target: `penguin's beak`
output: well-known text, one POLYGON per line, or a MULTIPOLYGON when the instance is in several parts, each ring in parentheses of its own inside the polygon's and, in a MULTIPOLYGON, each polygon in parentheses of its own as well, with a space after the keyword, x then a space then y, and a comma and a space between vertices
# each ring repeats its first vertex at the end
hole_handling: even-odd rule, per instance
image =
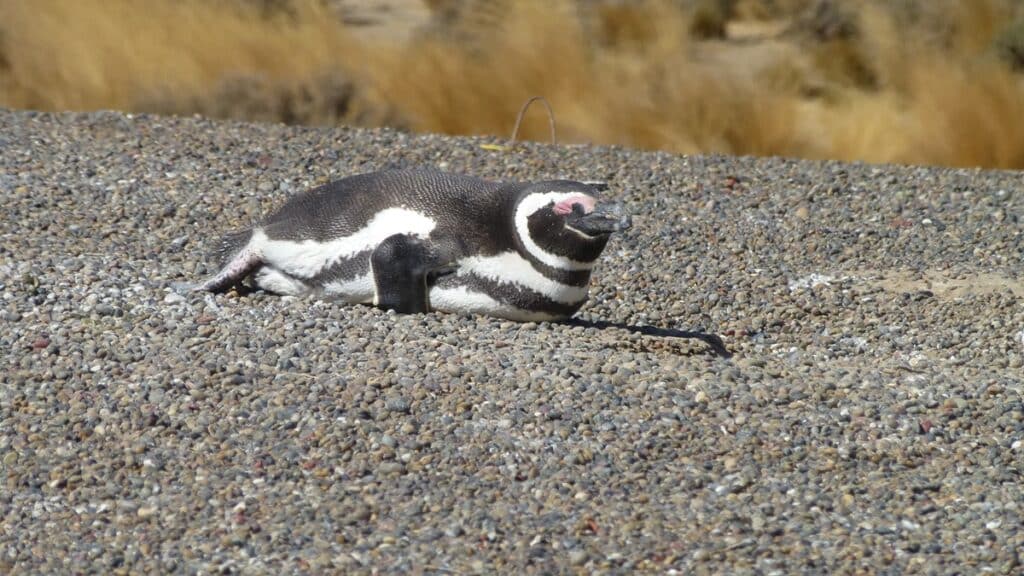
POLYGON ((566 217, 566 225, 590 236, 600 236, 622 231, 631 228, 631 216, 626 213, 621 203, 600 203, 589 213, 584 213, 583 207, 578 204, 573 206, 573 212, 566 217))

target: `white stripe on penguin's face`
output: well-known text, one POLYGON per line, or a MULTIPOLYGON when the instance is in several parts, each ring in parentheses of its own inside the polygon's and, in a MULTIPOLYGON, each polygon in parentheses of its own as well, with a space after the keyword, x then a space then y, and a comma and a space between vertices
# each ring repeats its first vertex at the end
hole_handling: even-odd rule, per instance
POLYGON ((311 240, 295 241, 269 239, 261 228, 254 230, 253 241, 257 242, 266 263, 298 278, 310 278, 342 259, 373 248, 390 236, 396 234, 407 234, 423 237, 428 236, 436 226, 436 222, 424 214, 404 208, 388 208, 378 213, 361 229, 351 235, 322 242, 311 240))
POLYGON ((493 256, 474 256, 463 258, 457 262, 458 275, 471 274, 503 284, 510 284, 532 290, 555 302, 571 305, 581 303, 588 295, 588 286, 571 286, 556 281, 542 274, 531 263, 515 252, 506 252, 493 256))
POLYGON ((583 262, 549 252, 540 247, 529 234, 528 217, 537 211, 546 207, 552 203, 557 203, 575 196, 583 196, 581 192, 548 192, 529 194, 520 201, 515 210, 514 218, 516 231, 524 247, 531 255, 547 265, 564 270, 591 270, 596 262, 583 262))

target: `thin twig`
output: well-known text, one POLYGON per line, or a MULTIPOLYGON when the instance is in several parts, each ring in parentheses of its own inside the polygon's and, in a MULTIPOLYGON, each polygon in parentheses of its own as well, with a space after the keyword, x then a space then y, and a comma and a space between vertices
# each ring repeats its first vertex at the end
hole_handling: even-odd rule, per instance
POLYGON ((557 143, 556 138, 556 125, 553 110, 546 98, 542 96, 534 96, 527 100, 522 106, 517 116, 511 139, 513 143, 516 141, 521 124, 525 114, 531 104, 536 101, 541 101, 546 108, 548 115, 551 138, 551 144, 554 145, 557 143))

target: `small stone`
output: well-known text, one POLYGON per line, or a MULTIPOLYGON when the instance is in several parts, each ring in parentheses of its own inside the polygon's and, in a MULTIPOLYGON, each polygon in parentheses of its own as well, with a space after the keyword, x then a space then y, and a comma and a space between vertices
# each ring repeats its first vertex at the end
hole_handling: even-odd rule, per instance
POLYGON ((177 304, 181 303, 185 301, 185 297, 181 295, 174 292, 169 292, 171 293, 166 294, 163 300, 164 303, 169 304, 177 304))
POLYGON ((399 474, 404 471, 404 467, 401 463, 392 461, 390 461, 381 463, 378 467, 378 471, 383 475, 392 475, 399 474))
POLYGON ((575 549, 577 550, 571 550, 569 556, 570 564, 574 566, 580 566, 584 565, 587 561, 589 556, 587 552, 584 550, 575 549))
POLYGON ((386 400, 385 406, 390 412, 408 413, 411 409, 411 404, 405 397, 391 397, 386 400))
POLYGON ((348 515, 345 518, 344 522, 349 525, 360 524, 365 522, 371 519, 372 513, 371 509, 367 506, 359 505, 348 515))

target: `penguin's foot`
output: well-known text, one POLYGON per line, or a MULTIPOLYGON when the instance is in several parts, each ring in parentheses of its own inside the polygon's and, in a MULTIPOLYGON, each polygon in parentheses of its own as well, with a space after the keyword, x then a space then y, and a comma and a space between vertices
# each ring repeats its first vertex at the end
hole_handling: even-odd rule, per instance
POLYGON ((216 274, 199 285, 196 291, 221 292, 240 282, 263 265, 261 256, 258 251, 247 245, 225 264, 216 274))

